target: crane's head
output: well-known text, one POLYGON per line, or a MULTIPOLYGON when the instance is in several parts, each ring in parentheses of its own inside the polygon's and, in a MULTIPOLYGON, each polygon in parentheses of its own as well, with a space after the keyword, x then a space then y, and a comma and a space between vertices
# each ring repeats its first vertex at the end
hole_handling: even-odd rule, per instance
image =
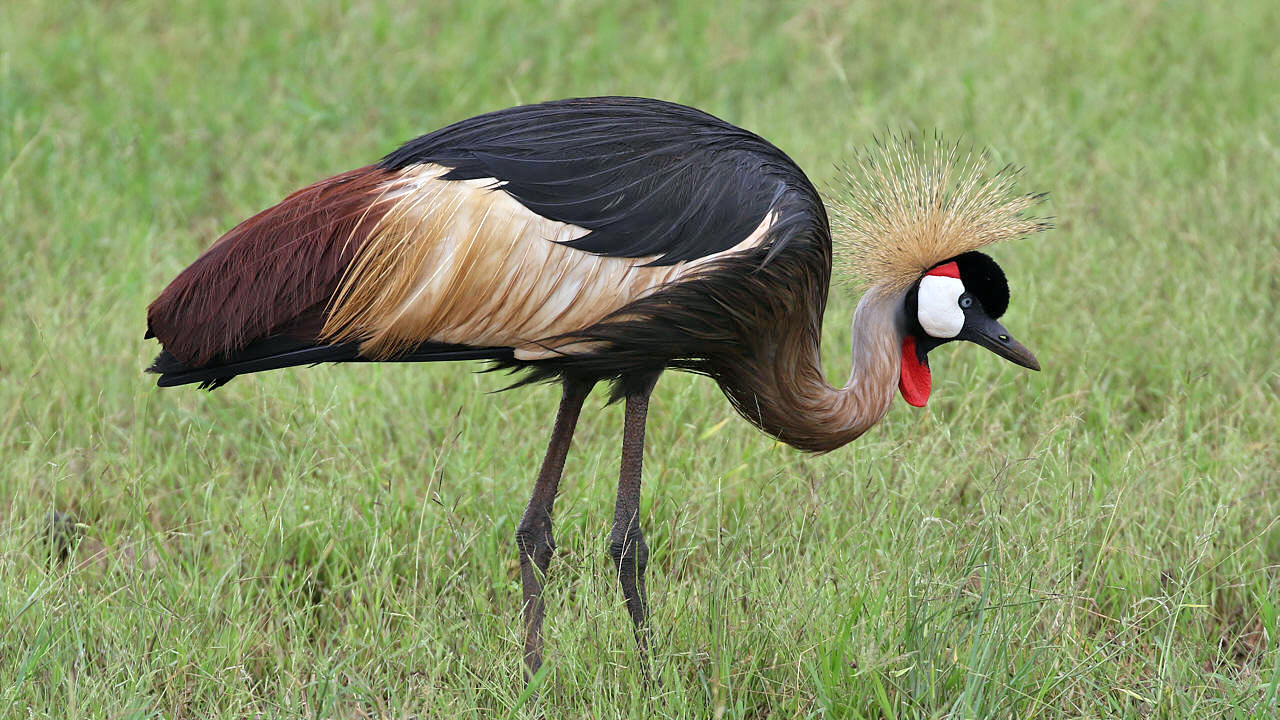
POLYGON ((1038 360, 997 321, 1009 304, 1008 283, 996 262, 977 250, 990 244, 1047 230, 1049 222, 1028 213, 1045 195, 1020 193, 1015 186, 1020 170, 1009 165, 992 169, 987 154, 963 151, 958 144, 945 144, 939 136, 924 141, 905 135, 891 135, 859 155, 846 169, 844 195, 832 201, 834 238, 841 275, 877 289, 880 297, 901 297, 899 328, 902 335, 900 389, 908 403, 921 407, 929 400, 930 382, 927 353, 951 340, 968 340, 1028 369, 1039 370, 1038 360))
POLYGON ((905 295, 902 315, 903 335, 899 389, 905 400, 915 407, 923 407, 929 398, 931 383, 927 354, 936 347, 954 340, 964 340, 977 344, 1014 363, 1033 370, 1041 369, 1035 356, 1024 346, 1013 338, 998 320, 1008 306, 1009 292, 1005 276, 994 260, 982 253, 970 251, 938 264, 926 271, 905 295))

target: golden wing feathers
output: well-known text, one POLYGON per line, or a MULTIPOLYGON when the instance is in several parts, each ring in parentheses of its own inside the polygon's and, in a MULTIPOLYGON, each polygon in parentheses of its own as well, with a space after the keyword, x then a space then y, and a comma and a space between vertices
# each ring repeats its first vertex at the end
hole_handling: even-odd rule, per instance
MULTIPOLYGON (((626 305, 677 279, 721 253, 669 265, 649 266, 650 257, 626 258, 587 253, 564 244, 588 234, 587 229, 539 216, 502 190, 500 180, 444 180, 450 168, 429 164, 406 167, 385 183, 376 201, 378 219, 335 293, 320 338, 329 343, 359 341, 361 356, 385 360, 422 342, 513 348, 520 359, 534 359, 577 350, 565 337, 595 324, 626 305)), ((762 241, 771 218, 767 216, 758 229, 726 252, 735 252, 762 241)))

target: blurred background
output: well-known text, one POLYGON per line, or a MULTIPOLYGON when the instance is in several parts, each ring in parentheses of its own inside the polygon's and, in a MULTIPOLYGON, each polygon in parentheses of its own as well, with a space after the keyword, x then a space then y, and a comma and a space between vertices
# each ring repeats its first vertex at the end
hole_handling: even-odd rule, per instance
MULTIPOLYGON (((532 712, 581 717, 1263 717, 1275 712, 1280 679, 1276 602, 1280 594, 1280 369, 1275 312, 1280 299, 1280 99, 1277 3, 1093 2, 683 2, 42 2, 7 0, 0 17, 0 715, 11 717, 477 716, 532 712), (934 360, 935 398, 924 411, 897 403, 881 426, 850 447, 815 459, 777 445, 738 418, 709 380, 667 374, 653 402, 644 505, 661 686, 645 686, 605 551, 621 413, 593 395, 562 486, 548 603, 547 678, 538 695, 520 694, 519 590, 513 533, 545 443, 557 396, 549 387, 494 395, 506 382, 473 366, 312 368, 244 378, 215 393, 157 389, 142 371, 158 347, 143 338, 145 305, 223 231, 306 183, 374 161, 407 139, 480 112, 548 99, 601 94, 649 95, 696 106, 772 140, 834 194, 840 162, 887 130, 939 131, 1024 167, 1023 188, 1047 192, 1053 232, 991 249, 1012 281, 1008 327, 1039 355, 1045 372, 1031 375, 974 348, 947 348, 934 360)), ((845 377, 853 292, 834 287, 824 344, 829 377, 845 377)))

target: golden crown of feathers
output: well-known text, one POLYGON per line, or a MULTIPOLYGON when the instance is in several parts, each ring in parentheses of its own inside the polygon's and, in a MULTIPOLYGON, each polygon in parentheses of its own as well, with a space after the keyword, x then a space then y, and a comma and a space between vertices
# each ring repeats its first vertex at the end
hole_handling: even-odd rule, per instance
POLYGON ((987 154, 962 149, 958 143, 946 144, 937 134, 931 140, 893 133, 858 155, 844 170, 842 193, 831 205, 838 267, 858 285, 878 285, 890 290, 906 289, 927 270, 942 261, 990 244, 1050 229, 1049 218, 1029 216, 1025 212, 1042 201, 1046 194, 1023 194, 1016 192, 1016 181, 1022 170, 1008 164, 992 172, 987 154))

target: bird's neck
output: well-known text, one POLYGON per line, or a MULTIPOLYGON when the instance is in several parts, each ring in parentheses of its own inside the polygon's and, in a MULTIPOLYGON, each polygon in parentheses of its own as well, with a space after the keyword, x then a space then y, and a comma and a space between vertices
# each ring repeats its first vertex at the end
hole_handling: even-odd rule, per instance
POLYGON ((887 412, 897 392, 900 378, 903 335, 898 320, 898 312, 902 304, 903 294, 883 291, 879 288, 873 288, 864 295, 855 312, 852 327, 852 369, 845 386, 838 390, 827 387, 827 397, 831 407, 830 421, 841 430, 832 438, 837 441, 833 448, 853 440, 879 422, 887 412))
POLYGON ((799 449, 818 452, 831 451, 857 438, 877 423, 887 412, 898 386, 902 337, 896 318, 903 295, 872 288, 862 298, 855 313, 852 328, 853 371, 843 388, 832 387, 823 376, 820 353, 820 315, 815 328, 796 328, 795 334, 776 343, 774 361, 739 376, 748 387, 732 388, 722 383, 726 392, 745 416, 764 431, 799 449))

